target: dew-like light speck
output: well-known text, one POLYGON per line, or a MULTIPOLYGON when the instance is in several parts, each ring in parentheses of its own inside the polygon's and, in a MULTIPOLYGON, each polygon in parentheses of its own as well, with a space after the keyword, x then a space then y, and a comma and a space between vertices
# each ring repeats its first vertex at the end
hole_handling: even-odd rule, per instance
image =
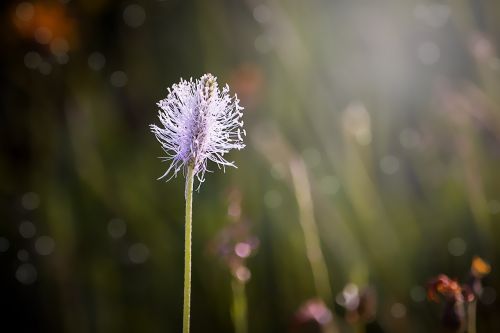
POLYGON ((337 193, 340 188, 340 184, 338 179, 336 178, 338 177, 327 175, 329 176, 325 176, 321 179, 320 186, 320 187, 323 193, 328 195, 335 194, 337 193))
POLYGON ((53 35, 51 30, 45 27, 39 27, 35 30, 34 35, 34 37, 37 42, 41 44, 49 44, 51 40, 53 35))
POLYGON ((237 279, 243 282, 247 282, 251 277, 251 273, 249 269, 248 268, 244 266, 241 266, 237 268, 235 272, 235 275, 237 279))
POLYGON ((49 63, 45 61, 43 61, 39 66, 39 70, 41 74, 45 75, 49 75, 52 71, 52 65, 49 63))
POLYGON ((37 194, 33 192, 29 192, 24 194, 21 201, 24 208, 28 210, 33 210, 39 207, 40 201, 38 194, 37 194))
POLYGON ((6 252, 9 248, 10 247, 10 243, 8 239, 4 237, 0 237, 0 253, 6 252))
POLYGON ((490 213, 495 215, 496 214, 500 213, 500 201, 496 200, 490 200, 488 204, 490 213))
POLYGON ((251 247, 248 243, 242 242, 238 243, 237 243, 234 250, 237 256, 241 257, 242 258, 247 258, 251 253, 251 247))
POLYGON ((396 156, 389 155, 384 157, 380 160, 380 167, 383 173, 388 174, 386 175, 391 175, 395 173, 399 170, 400 164, 399 160, 396 156))
POLYGON ((112 238, 117 239, 122 237, 126 234, 127 228, 127 227, 124 221, 116 218, 109 221, 107 229, 109 234, 112 238))
POLYGON ((112 73, 110 77, 110 81, 113 86, 118 87, 118 88, 123 87, 127 84, 128 80, 127 75, 122 71, 116 71, 112 73))
POLYGON ((316 167, 320 165, 321 163, 321 155, 319 151, 315 148, 309 147, 311 148, 307 148, 302 151, 302 155, 305 161, 308 165, 312 167, 316 167))
POLYGON ((403 318, 406 314, 406 307, 404 304, 400 303, 394 303, 391 308, 390 310, 391 314, 394 318, 403 318))
POLYGON ((53 54, 56 55, 66 54, 69 50, 69 45, 67 41, 65 39, 61 38, 54 38, 50 44, 50 49, 53 54))
POLYGON ((37 278, 37 271, 35 267, 31 264, 27 263, 24 263, 19 266, 16 271, 15 276, 18 281, 23 284, 28 285, 29 285, 35 282, 37 278))
POLYGON ((34 14, 34 7, 31 3, 27 2, 22 2, 17 5, 16 10, 16 15, 20 20, 25 21, 29 21, 33 18, 34 14))
POLYGON ((411 299, 415 302, 421 302, 425 300, 426 298, 426 293, 425 288, 424 288, 421 286, 413 286, 410 291, 410 295, 411 299))
POLYGON ((274 163, 270 169, 270 173, 273 178, 278 180, 282 180, 285 178, 286 174, 286 170, 284 165, 280 163, 274 163))
POLYGON ((277 208, 281 205, 282 201, 282 197, 280 193, 278 191, 274 190, 270 190, 264 194, 264 202, 268 208, 277 208))
POLYGON ((37 52, 31 51, 29 52, 27 52, 24 58, 24 63, 27 68, 31 69, 35 69, 38 67, 42 60, 40 56, 37 52))
POLYGON ((17 256, 18 260, 24 262, 28 261, 30 256, 28 251, 24 249, 22 249, 18 251, 17 256))
POLYGON ((126 7, 123 12, 123 17, 125 24, 133 28, 137 28, 141 26, 145 21, 146 18, 146 14, 144 8, 139 5, 135 4, 131 4, 126 7))
POLYGON ((36 227, 32 222, 28 221, 23 221, 19 226, 19 232, 22 237, 27 239, 30 238, 34 237, 36 233, 36 227))
POLYGON ((259 53, 264 54, 268 53, 272 48, 273 46, 273 42, 270 36, 266 34, 262 34, 258 36, 257 36, 254 43, 255 48, 259 53))
POLYGON ((139 264, 143 263, 149 258, 150 252, 148 248, 145 244, 140 243, 136 243, 131 246, 130 247, 128 251, 128 255, 131 262, 135 264, 139 264))
POLYGON ((490 305, 494 303, 496 299, 497 294, 495 289, 491 287, 487 286, 483 288, 480 298, 481 303, 485 304, 486 305, 490 305))
POLYGON ((344 112, 342 120, 344 128, 353 136, 357 143, 364 146, 369 145, 372 141, 371 120, 371 116, 363 102, 355 100, 349 103, 344 112))
POLYGON ((88 64, 89 68, 95 71, 98 71, 105 67, 106 60, 105 56, 102 53, 98 52, 94 52, 89 55, 88 60, 88 64))
POLYGON ((426 65, 430 65, 434 64, 439 60, 440 56, 440 50, 438 46, 433 42, 423 42, 418 48, 418 57, 422 63, 426 65))
POLYGON ((467 248, 467 246, 465 242, 462 238, 452 238, 448 243, 448 250, 451 255, 456 256, 462 256, 465 252, 467 248))
POLYGON ((447 5, 443 4, 433 3, 428 4, 418 3, 414 10, 414 14, 415 18, 430 26, 430 27, 437 28, 444 26, 448 20, 450 15, 450 9, 447 5))
POLYGON ((69 60, 69 58, 68 54, 64 53, 63 54, 59 54, 55 56, 57 62, 62 65, 65 64, 67 64, 69 60))
POLYGON ((271 18, 271 12, 269 7, 263 4, 260 4, 255 7, 253 11, 253 15, 256 21, 260 23, 267 23, 271 18))
POLYGON ((401 131, 400 136, 400 142, 401 146, 407 149, 412 149, 417 147, 420 143, 420 137, 419 133, 415 130, 410 128, 406 128, 401 131))
POLYGON ((38 254, 44 256, 49 255, 54 252, 55 246, 55 242, 52 237, 46 236, 41 236, 36 240, 35 245, 35 249, 38 254))

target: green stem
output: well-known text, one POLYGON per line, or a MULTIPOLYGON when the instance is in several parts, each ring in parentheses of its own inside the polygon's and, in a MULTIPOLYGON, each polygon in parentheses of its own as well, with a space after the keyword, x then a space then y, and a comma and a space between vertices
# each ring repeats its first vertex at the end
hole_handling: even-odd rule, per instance
POLYGON ((476 299, 468 304, 468 328, 467 332, 470 333, 476 333, 476 299))
POLYGON ((189 333, 190 329, 190 307, 191 285, 191 262, 192 224, 192 200, 194 176, 194 166, 189 164, 188 168, 186 180, 185 197, 186 201, 185 220, 185 246, 184 269, 184 295, 183 318, 183 333, 189 333))
POLYGON ((301 226, 304 237, 307 258, 311 266, 314 283, 317 295, 329 306, 332 302, 332 294, 327 266, 321 248, 321 242, 317 225, 316 223, 310 185, 305 165, 302 159, 295 159, 290 161, 290 169, 291 175, 299 210, 299 222, 301 226))
POLYGON ((235 327, 235 333, 247 333, 247 304, 245 288, 245 282, 240 281, 236 278, 233 278, 232 284, 233 298, 233 307, 232 312, 233 320, 235 327))

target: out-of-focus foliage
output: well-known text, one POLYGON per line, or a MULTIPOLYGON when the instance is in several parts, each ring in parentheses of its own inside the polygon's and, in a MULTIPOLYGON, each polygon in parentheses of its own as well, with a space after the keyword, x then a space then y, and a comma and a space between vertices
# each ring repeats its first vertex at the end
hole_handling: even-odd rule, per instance
POLYGON ((259 240, 259 250, 244 263, 252 277, 245 275, 249 332, 302 332, 299 318, 325 319, 342 332, 441 332, 439 306, 425 300, 425 282, 441 273, 461 279, 467 276, 473 256, 478 255, 492 264, 477 304, 477 332, 499 332, 500 250, 500 82, 500 3, 496 0, 475 1, 261 0, 132 0, 37 0, 0 2, 0 83, 0 197, 0 330, 8 332, 179 332, 181 326, 183 270, 183 178, 164 183, 156 180, 167 168, 157 157, 164 154, 147 127, 156 120, 156 102, 166 96, 166 88, 180 79, 211 72, 238 94, 245 109, 247 149, 230 155, 240 168, 210 174, 194 201, 192 332, 233 332, 231 271, 210 251, 215 238, 232 220, 230 193, 236 189, 241 195, 241 218, 259 240))

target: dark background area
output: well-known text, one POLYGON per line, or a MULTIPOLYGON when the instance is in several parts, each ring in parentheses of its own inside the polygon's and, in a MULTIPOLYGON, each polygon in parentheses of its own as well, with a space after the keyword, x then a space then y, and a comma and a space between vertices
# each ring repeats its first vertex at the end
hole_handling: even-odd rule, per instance
POLYGON ((478 332, 500 332, 499 274, 500 260, 500 60, 496 49, 500 41, 500 3, 496 1, 399 1, 395 0, 185 1, 40 0, 0 2, 0 332, 180 332, 182 319, 184 185, 182 176, 166 182, 156 180, 168 167, 157 158, 164 153, 147 126, 157 121, 157 102, 166 96, 168 87, 182 79, 197 78, 209 71, 238 95, 244 109, 247 148, 229 155, 239 168, 213 172, 194 197, 192 332, 234 332, 232 310, 238 277, 230 260, 220 254, 220 232, 237 222, 246 225, 243 235, 259 242, 251 257, 240 263, 252 276, 245 284, 249 332, 306 332, 297 327, 297 310, 310 298, 321 298, 333 312, 333 321, 341 332, 443 332, 440 316, 443 305, 426 300, 426 281, 441 273, 465 282, 474 256, 480 256, 492 265, 476 310, 478 332), (345 297, 371 290, 376 314, 358 318, 346 311, 345 297), (325 267, 327 292, 318 285, 316 268, 325 267), (320 250, 322 257, 308 257, 311 246, 320 250))

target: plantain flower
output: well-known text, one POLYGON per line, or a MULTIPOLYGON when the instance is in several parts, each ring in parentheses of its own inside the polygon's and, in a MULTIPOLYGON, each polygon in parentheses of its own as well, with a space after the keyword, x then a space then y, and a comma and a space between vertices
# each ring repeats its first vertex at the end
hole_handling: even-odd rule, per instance
POLYGON ((161 109, 158 116, 162 126, 150 125, 151 130, 161 144, 166 154, 163 161, 171 161, 170 166, 160 179, 170 174, 172 179, 181 169, 186 177, 185 197, 186 201, 185 212, 184 275, 183 333, 190 333, 190 317, 191 297, 192 215, 193 185, 196 177, 199 182, 198 189, 204 180, 208 160, 212 161, 225 170, 226 166, 236 167, 234 162, 229 162, 223 156, 233 149, 241 149, 245 147, 242 137, 246 135, 243 125, 241 108, 238 98, 229 96, 229 89, 227 85, 220 91, 215 77, 210 74, 205 74, 200 79, 187 81, 183 80, 169 88, 167 98, 157 103, 161 109))
POLYGON ((158 116, 162 126, 150 125, 151 130, 161 144, 166 156, 162 157, 163 161, 171 161, 169 168, 159 179, 163 178, 170 174, 172 179, 181 169, 185 175, 188 166, 192 166, 194 174, 197 178, 200 184, 205 180, 205 172, 209 171, 206 166, 209 159, 225 170, 226 166, 236 167, 234 163, 225 159, 224 155, 233 149, 244 149, 243 136, 247 135, 243 128, 242 113, 243 107, 239 106, 239 100, 236 95, 231 98, 227 84, 221 91, 217 83, 217 78, 210 74, 205 74, 200 79, 187 81, 183 80, 169 88, 167 97, 156 104, 161 108, 158 116))

